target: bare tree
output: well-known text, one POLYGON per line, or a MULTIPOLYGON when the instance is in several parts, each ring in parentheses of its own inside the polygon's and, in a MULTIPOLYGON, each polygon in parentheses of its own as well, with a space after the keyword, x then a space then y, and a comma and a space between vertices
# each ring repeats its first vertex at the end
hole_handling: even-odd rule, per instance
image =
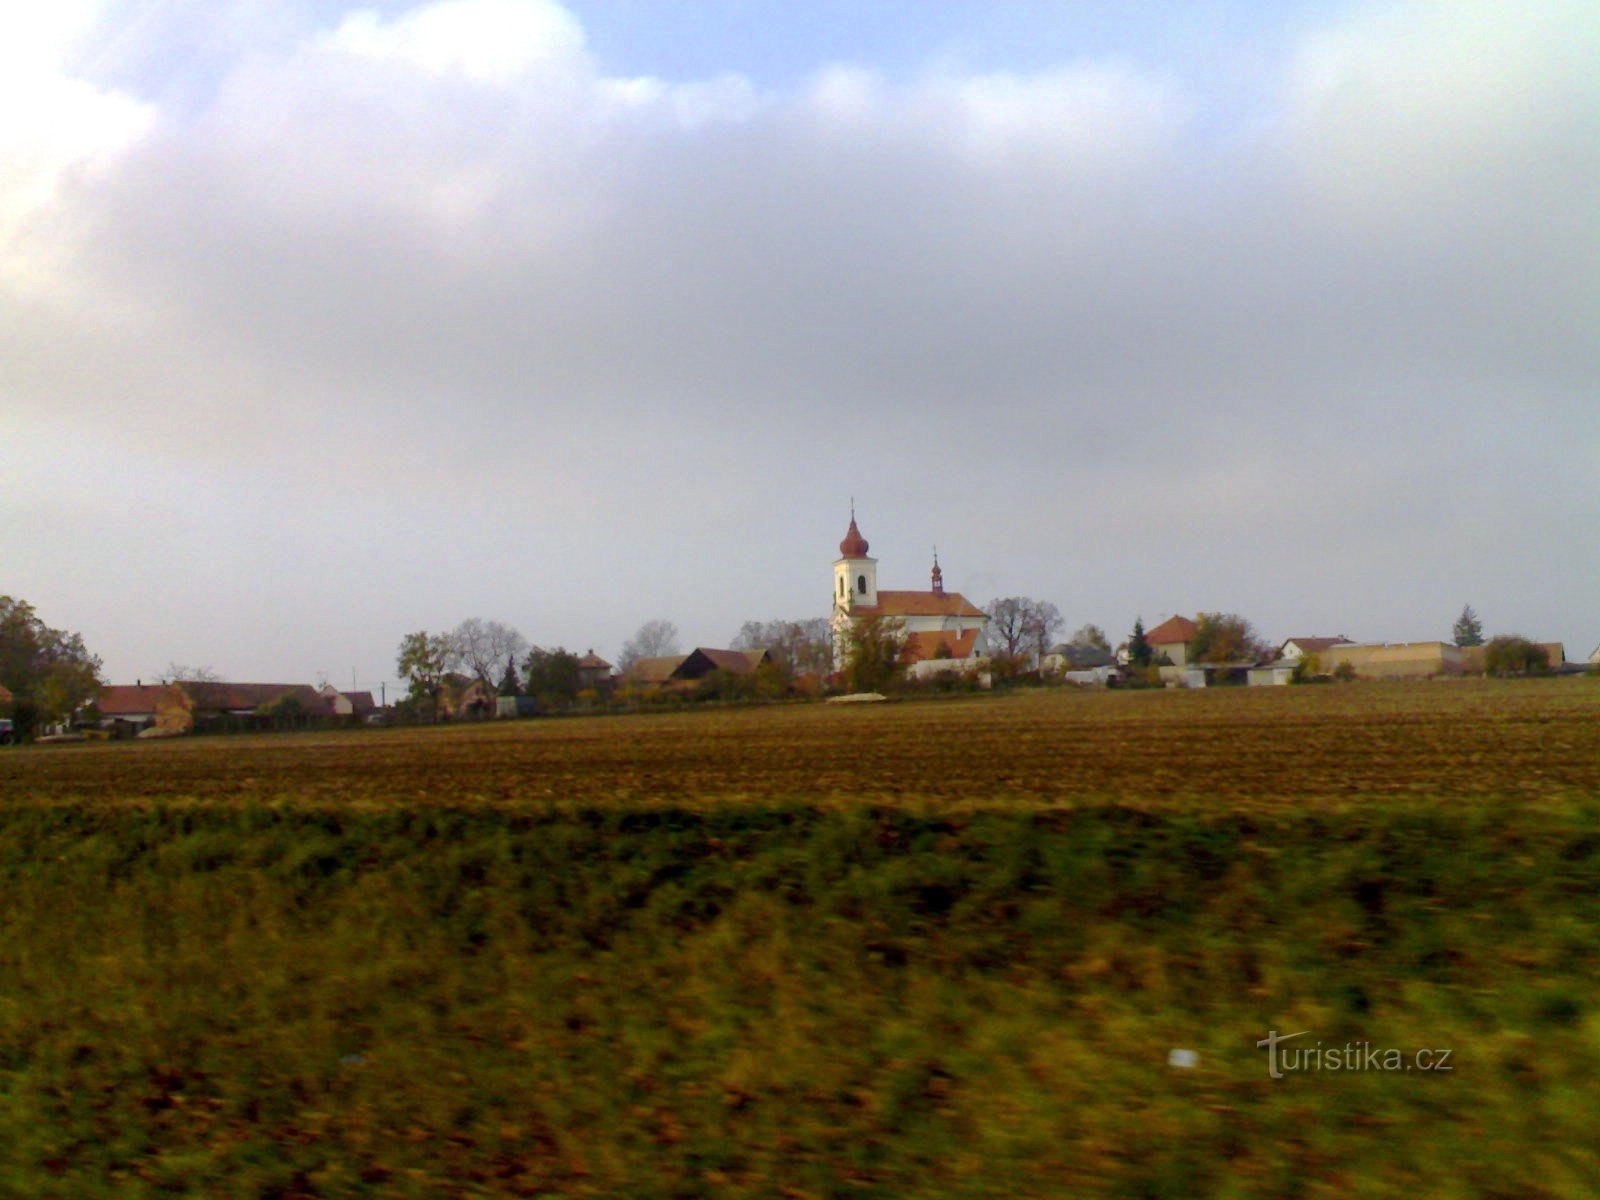
POLYGON ((530 649, 527 640, 514 628, 496 621, 485 621, 480 618, 463 620, 447 637, 450 644, 446 669, 462 671, 490 685, 494 684, 497 673, 508 659, 518 660, 530 649))
POLYGON ((1025 653, 1043 653, 1048 647, 1048 642, 1062 626, 1063 621, 1058 609, 1051 603, 1024 597, 1008 597, 993 600, 985 611, 990 619, 990 639, 998 644, 1002 657, 1015 660, 1025 653))
POLYGON ((746 621, 731 644, 731 648, 743 650, 768 649, 777 663, 792 675, 814 672, 826 676, 832 669, 833 653, 832 636, 829 623, 825 617, 802 620, 746 621))
POLYGON ((619 656, 618 666, 619 672, 625 672, 635 663, 641 659, 670 655, 678 652, 678 630, 671 621, 657 619, 645 622, 630 640, 625 643, 619 656))
POLYGON ((1065 623, 1056 605, 1047 601, 1029 601, 1031 606, 1025 621, 1028 644, 1034 655, 1036 664, 1040 662, 1050 646, 1052 640, 1065 623))

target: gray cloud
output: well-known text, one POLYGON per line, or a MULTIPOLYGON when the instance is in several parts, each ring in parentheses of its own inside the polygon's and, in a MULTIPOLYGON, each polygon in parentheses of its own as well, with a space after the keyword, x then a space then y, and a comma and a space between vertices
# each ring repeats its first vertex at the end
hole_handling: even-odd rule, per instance
POLYGON ((0 534, 15 589, 101 646, 118 676, 201 660, 237 675, 384 674, 400 633, 477 614, 515 622, 535 640, 613 648, 644 618, 669 616, 695 641, 722 642, 746 619, 819 610, 846 495, 856 494, 888 586, 920 584, 935 539, 956 586, 1051 597, 1074 623, 1216 607, 1244 610, 1269 632, 1438 637, 1469 598, 1495 627, 1592 642, 1600 426, 1594 415, 1600 287, 1600 105, 1591 65, 1600 35, 1584 5, 1513 20, 1492 7, 1368 9, 1317 32, 1263 80, 1251 124, 1214 128, 1192 88, 1124 64, 1074 63, 1041 75, 881 77, 864 68, 824 67, 799 91, 770 94, 737 77, 683 82, 607 78, 561 11, 517 0, 434 6, 426 39, 394 15, 272 27, 175 99, 138 90, 152 55, 123 30, 119 75, 87 81, 121 103, 157 103, 157 118, 60 174, 54 198, 14 224, 0 260, 0 497, 28 510, 27 534, 0 534), (515 16, 524 41, 496 46, 481 33, 486 15, 515 16))

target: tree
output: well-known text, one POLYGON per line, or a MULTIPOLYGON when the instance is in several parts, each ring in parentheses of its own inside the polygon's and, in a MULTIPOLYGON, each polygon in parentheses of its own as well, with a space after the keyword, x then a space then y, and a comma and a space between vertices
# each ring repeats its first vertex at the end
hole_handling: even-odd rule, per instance
MULTIPOLYGON (((1072 635, 1071 642, 1076 645, 1095 648, 1109 653, 1111 648, 1105 633, 1096 625, 1090 623, 1082 626, 1072 635)), ((1142 624, 1136 622, 1136 626, 1139 636, 1143 636, 1142 624)))
POLYGON ((789 677, 809 673, 826 676, 832 669, 832 636, 827 618, 813 618, 802 620, 746 621, 731 643, 731 648, 742 650, 766 649, 771 652, 774 663, 789 677))
POLYGON ((445 676, 453 649, 450 635, 433 635, 422 630, 403 637, 397 653, 397 670, 409 683, 411 702, 425 707, 429 716, 436 716, 438 700, 445 682, 445 676))
POLYGON ((87 651, 81 635, 50 628, 40 620, 31 603, 0 595, 0 683, 13 694, 13 717, 19 734, 28 735, 37 724, 63 721, 96 696, 100 683, 101 660, 87 651))
POLYGON ((497 695, 501 697, 521 697, 524 693, 514 660, 511 656, 507 656, 506 667, 497 689, 497 695))
POLYGON ((1459 647, 1474 647, 1484 644, 1483 625, 1470 604, 1464 606, 1460 616, 1453 625, 1454 644, 1459 647))
POLYGON ((470 618, 460 623, 448 636, 450 647, 446 667, 472 676, 493 687, 495 673, 501 662, 522 656, 530 648, 527 640, 514 628, 496 621, 485 621, 480 618, 470 618))
POLYGON ((1545 648, 1520 635, 1499 635, 1489 640, 1485 646, 1484 663, 1486 674, 1500 676, 1535 674, 1548 671, 1550 666, 1548 653, 1545 648))
POLYGON ((873 615, 853 619, 843 634, 843 672, 847 687, 854 692, 882 692, 893 686, 903 670, 901 659, 907 640, 904 622, 896 618, 873 615))
POLYGON ((524 668, 527 694, 538 698, 542 705, 549 707, 565 707, 575 702, 583 686, 578 656, 562 647, 551 649, 534 647, 530 652, 524 668))
POLYGON ((1257 636, 1250 622, 1237 614, 1201 612, 1196 619, 1197 631, 1190 650, 1190 661, 1216 663, 1258 661, 1272 652, 1257 636))
POLYGON ((657 619, 644 623, 630 640, 625 643, 619 656, 618 669, 624 673, 635 663, 641 659, 666 656, 678 652, 678 629, 669 621, 657 619))
POLYGON ((1033 654, 1036 663, 1041 661, 1049 649, 1051 641, 1065 623, 1055 604, 1045 601, 1031 601, 1025 620, 1025 630, 1026 644, 1033 654))
POLYGON ((1153 649, 1147 638, 1141 617, 1137 617, 1128 642, 1129 665, 1140 668, 1146 668, 1150 666, 1154 656, 1153 649))
POLYGON ((1047 643, 1063 623, 1059 612, 1053 604, 1026 597, 1007 597, 992 600, 985 610, 990 619, 989 632, 991 643, 997 647, 996 658, 1017 660, 1026 652, 1047 649, 1047 643))

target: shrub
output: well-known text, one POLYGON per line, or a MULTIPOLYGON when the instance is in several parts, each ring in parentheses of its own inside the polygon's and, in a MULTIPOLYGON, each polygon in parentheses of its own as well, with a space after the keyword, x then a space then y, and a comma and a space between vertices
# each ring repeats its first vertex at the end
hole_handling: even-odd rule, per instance
POLYGON ((1485 647, 1484 660, 1485 673, 1494 676, 1508 676, 1544 673, 1550 669, 1548 653, 1543 647, 1520 635, 1499 635, 1489 641, 1485 647))

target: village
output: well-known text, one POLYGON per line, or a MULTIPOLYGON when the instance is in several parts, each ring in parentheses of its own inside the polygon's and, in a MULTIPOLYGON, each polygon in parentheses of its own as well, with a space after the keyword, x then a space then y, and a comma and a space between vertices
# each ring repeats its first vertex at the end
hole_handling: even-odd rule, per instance
MULTIPOLYGON (((1454 641, 1371 642, 1344 635, 1296 635, 1268 644, 1237 614, 1171 615, 1147 630, 1138 618, 1129 636, 1114 646, 1097 625, 1084 625, 1067 641, 1056 640, 1064 623, 1054 605, 1021 597, 997 598, 984 607, 945 587, 936 551, 925 590, 879 588, 878 565, 853 510, 833 563, 832 611, 827 618, 749 623, 731 646, 678 649, 670 622, 649 621, 614 664, 595 653, 531 647, 511 627, 473 619, 449 634, 414 633, 403 639, 397 665, 409 688, 402 697, 317 683, 233 682, 203 670, 173 669, 164 679, 100 685, 69 715, 36 730, 42 739, 77 740, 93 736, 158 737, 195 733, 521 718, 572 712, 622 711, 699 701, 766 701, 1037 686, 1198 688, 1277 686, 1314 682, 1445 679, 1494 674, 1573 674, 1600 670, 1600 646, 1583 661, 1568 661, 1563 644, 1503 636, 1487 640, 1470 606, 1456 623, 1454 641)), ((13 738, 15 697, 0 683, 0 737, 13 738)))

